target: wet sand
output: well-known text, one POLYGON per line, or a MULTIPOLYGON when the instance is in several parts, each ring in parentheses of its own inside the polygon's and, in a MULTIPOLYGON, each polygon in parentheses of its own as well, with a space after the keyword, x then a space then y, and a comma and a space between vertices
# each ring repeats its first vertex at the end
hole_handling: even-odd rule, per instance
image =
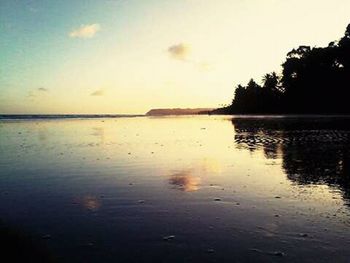
POLYGON ((348 262, 350 257, 350 201, 350 118, 293 118, 206 116, 170 117, 99 118, 89 119, 0 120, 0 219, 7 233, 20 233, 56 262, 314 262, 348 262))

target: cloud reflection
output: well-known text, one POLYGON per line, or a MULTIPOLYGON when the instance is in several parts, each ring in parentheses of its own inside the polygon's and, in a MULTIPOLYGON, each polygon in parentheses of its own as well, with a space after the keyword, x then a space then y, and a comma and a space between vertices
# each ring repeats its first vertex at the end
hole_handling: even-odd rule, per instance
POLYGON ((175 173, 170 176, 169 183, 174 187, 172 188, 187 192, 196 191, 200 188, 200 184, 201 180, 200 178, 192 175, 191 171, 186 170, 188 171, 183 171, 175 173))
POLYGON ((91 211, 97 211, 101 207, 101 203, 99 199, 95 196, 88 195, 83 197, 82 197, 77 200, 76 199, 76 203, 82 206, 82 207, 91 211))

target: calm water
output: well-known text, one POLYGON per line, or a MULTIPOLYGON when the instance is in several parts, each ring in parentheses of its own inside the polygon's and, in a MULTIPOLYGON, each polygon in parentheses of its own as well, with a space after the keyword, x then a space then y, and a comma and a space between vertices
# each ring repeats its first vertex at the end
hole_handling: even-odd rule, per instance
MULTIPOLYGON (((49 254, 56 262, 244 262, 350 262, 350 118, 252 118, 205 116, 192 117, 147 117, 76 119, 4 120, 0 121, 0 218, 2 227, 10 236, 31 241, 40 252, 49 254)), ((4 240, 8 236, 0 232, 4 240)))

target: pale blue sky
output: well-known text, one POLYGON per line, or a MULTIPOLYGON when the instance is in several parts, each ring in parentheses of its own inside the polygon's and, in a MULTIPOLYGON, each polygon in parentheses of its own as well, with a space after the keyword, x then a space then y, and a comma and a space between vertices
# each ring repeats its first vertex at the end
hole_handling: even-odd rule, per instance
POLYGON ((0 0, 0 113, 142 113, 154 107, 217 107, 221 103, 228 103, 232 98, 235 84, 248 81, 250 77, 260 78, 264 73, 274 70, 279 71, 287 51, 299 45, 319 46, 340 38, 350 20, 350 0, 321 1, 279 0, 132 0, 36 1, 0 0))

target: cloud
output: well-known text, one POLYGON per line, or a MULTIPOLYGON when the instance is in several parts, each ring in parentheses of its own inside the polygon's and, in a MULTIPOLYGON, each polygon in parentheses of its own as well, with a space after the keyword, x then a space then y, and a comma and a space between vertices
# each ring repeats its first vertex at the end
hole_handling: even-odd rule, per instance
POLYGON ((42 87, 37 87, 39 88, 29 90, 27 94, 27 97, 32 98, 32 99, 35 98, 43 96, 45 92, 46 93, 49 92, 49 89, 42 87))
POLYGON ((169 47, 167 51, 171 57, 171 58, 179 60, 183 60, 183 61, 187 60, 188 56, 190 52, 190 47, 187 45, 183 43, 178 43, 180 44, 176 44, 169 47))
POLYGON ((97 32, 101 29, 100 25, 95 23, 95 24, 86 25, 82 25, 77 29, 74 30, 69 33, 69 36, 72 38, 90 38, 94 37, 97 32))
POLYGON ((168 47, 167 51, 171 58, 182 61, 187 62, 187 63, 192 65, 199 70, 203 72, 207 72, 212 70, 214 66, 210 63, 205 61, 199 61, 190 56, 191 52, 191 48, 188 44, 182 43, 178 43, 168 47))
POLYGON ((97 90, 91 93, 90 95, 93 96, 103 96, 105 92, 103 91, 105 90, 99 89, 101 90, 97 90))
POLYGON ((40 86, 37 90, 41 92, 47 92, 48 90, 48 89, 41 87, 40 86))

